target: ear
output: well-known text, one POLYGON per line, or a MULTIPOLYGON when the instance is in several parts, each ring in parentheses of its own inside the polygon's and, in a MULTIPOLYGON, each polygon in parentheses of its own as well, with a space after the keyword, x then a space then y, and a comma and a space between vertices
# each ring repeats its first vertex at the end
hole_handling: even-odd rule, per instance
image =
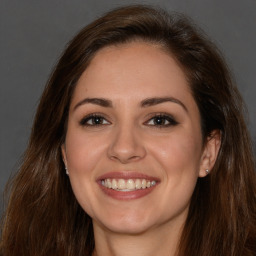
POLYGON ((64 142, 61 146, 61 150, 63 162, 64 162, 65 166, 67 166, 67 163, 66 150, 64 142))
POLYGON ((204 177, 209 173, 205 170, 207 170, 210 172, 214 165, 216 161, 220 147, 221 143, 221 134, 220 130, 215 130, 207 137, 206 141, 201 158, 199 174, 199 177, 204 177))

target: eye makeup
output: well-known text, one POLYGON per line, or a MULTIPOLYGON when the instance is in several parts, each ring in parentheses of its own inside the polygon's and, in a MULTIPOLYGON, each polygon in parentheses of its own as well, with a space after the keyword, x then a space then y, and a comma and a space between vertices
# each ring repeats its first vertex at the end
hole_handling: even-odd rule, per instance
MULTIPOLYGON (((151 114, 149 119, 143 123, 143 125, 155 127, 153 128, 167 128, 169 127, 178 125, 178 123, 172 115, 165 113, 155 113, 151 114)), ((79 123, 81 126, 90 127, 95 127, 107 125, 110 125, 111 123, 103 114, 99 113, 91 113, 82 118, 79 123)))
POLYGON ((107 125, 111 123, 101 114, 99 113, 93 113, 91 114, 90 114, 86 116, 79 122, 81 126, 96 126, 107 125))

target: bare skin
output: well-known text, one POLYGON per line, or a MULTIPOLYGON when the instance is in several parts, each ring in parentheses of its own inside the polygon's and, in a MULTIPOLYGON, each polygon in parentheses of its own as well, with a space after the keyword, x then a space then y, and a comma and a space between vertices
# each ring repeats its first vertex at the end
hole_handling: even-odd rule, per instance
POLYGON ((96 245, 94 256, 149 256, 153 255, 174 256, 178 245, 181 232, 188 213, 191 198, 197 179, 207 176, 206 170, 211 170, 215 162, 220 143, 220 137, 218 132, 204 145, 202 140, 199 111, 191 93, 185 75, 173 58, 156 46, 141 42, 135 42, 123 45, 107 47, 99 51, 78 81, 71 103, 66 140, 62 147, 63 159, 69 171, 70 182, 75 195, 82 208, 92 217, 96 245), (149 182, 149 188, 129 189, 114 188, 114 182, 127 182, 129 178, 133 187, 137 178, 140 185, 144 182, 149 182), (106 182, 111 183, 108 188, 106 182))

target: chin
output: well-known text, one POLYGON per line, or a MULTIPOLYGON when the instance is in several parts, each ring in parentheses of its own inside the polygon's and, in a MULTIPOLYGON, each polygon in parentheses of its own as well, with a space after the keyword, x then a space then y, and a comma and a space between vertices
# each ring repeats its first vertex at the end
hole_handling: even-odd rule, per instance
POLYGON ((155 222, 146 218, 142 215, 143 216, 136 214, 138 215, 125 214, 121 216, 119 214, 118 216, 114 214, 115 215, 109 216, 111 217, 104 216, 104 218, 103 219, 99 219, 95 220, 93 217, 93 221, 94 225, 98 225, 107 230, 111 232, 123 234, 126 234, 135 235, 143 233, 150 229, 153 226, 155 226, 155 222))
POLYGON ((144 233, 148 230, 150 229, 150 225, 146 225, 134 223, 121 223, 117 225, 113 224, 107 225, 104 227, 111 232, 120 234, 133 235, 138 235, 144 233))

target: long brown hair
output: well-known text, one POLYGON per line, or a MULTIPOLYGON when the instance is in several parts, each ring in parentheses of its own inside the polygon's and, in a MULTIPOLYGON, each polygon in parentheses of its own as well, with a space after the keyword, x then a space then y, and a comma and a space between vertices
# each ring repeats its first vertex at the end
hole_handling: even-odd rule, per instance
POLYGON ((256 178, 251 143, 244 119, 244 105, 237 88, 234 86, 227 67, 216 47, 186 18, 178 14, 169 15, 165 11, 140 5, 119 8, 112 11, 85 27, 69 44, 52 73, 45 89, 38 107, 28 147, 19 171, 12 181, 9 202, 3 221, 1 244, 1 252, 4 256, 23 255, 52 255, 59 256, 68 255, 72 256, 91 255, 94 248, 94 239, 91 219, 81 208, 74 197, 69 180, 65 173, 60 148, 65 139, 66 126, 70 102, 76 83, 98 50, 109 45, 123 44, 136 40, 157 44, 174 57, 185 73, 191 87, 191 91, 200 111, 201 119, 202 135, 205 141, 213 130, 220 129, 222 141, 220 151, 214 168, 206 178, 199 178, 192 198, 189 212, 180 241, 179 256, 251 256, 256 254, 256 178))

